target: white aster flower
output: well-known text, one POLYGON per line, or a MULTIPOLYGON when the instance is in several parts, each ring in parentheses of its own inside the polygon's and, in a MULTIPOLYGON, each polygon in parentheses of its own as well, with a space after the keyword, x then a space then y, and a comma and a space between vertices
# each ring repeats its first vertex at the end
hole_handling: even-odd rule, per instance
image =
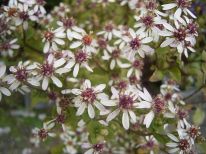
POLYGON ((65 34, 63 29, 61 28, 59 28, 55 30, 49 30, 45 32, 43 38, 44 36, 43 41, 44 42, 45 42, 44 48, 43 51, 45 53, 49 52, 50 48, 54 50, 54 51, 58 50, 57 44, 60 45, 64 45, 65 43, 63 39, 66 37, 66 34, 65 34))
POLYGON ((88 60, 90 59, 90 55, 86 52, 80 49, 80 50, 75 51, 75 53, 70 52, 72 51, 67 51, 68 57, 68 61, 65 67, 65 68, 72 69, 70 68, 74 67, 73 70, 73 76, 76 77, 77 77, 80 67, 82 67, 86 68, 89 72, 93 72, 92 68, 88 65, 88 60))
POLYGON ((111 100, 102 100, 102 102, 101 103, 106 106, 115 106, 116 108, 113 112, 109 113, 108 117, 107 117, 106 121, 109 122, 115 118, 120 112, 124 113, 122 115, 122 122, 123 126, 126 130, 129 129, 130 125, 130 122, 135 123, 137 120, 137 118, 134 111, 136 104, 137 106, 138 97, 137 92, 136 94, 135 90, 130 87, 128 87, 125 91, 121 92, 117 90, 113 87, 111 88, 112 94, 111 100))
POLYGON ((123 48, 123 52, 124 51, 126 56, 130 59, 132 59, 137 54, 138 54, 143 58, 146 56, 144 55, 149 55, 153 54, 154 51, 155 50, 148 45, 144 45, 147 43, 149 43, 154 40, 153 39, 152 37, 146 37, 144 33, 138 34, 135 33, 133 29, 129 29, 130 37, 130 38, 127 43, 127 45, 123 48))
POLYGON ((40 84, 37 78, 33 77, 32 73, 36 66, 35 64, 31 64, 30 61, 26 61, 24 62, 20 61, 17 66, 11 66, 10 69, 9 69, 12 74, 7 75, 4 79, 10 86, 9 88, 13 91, 19 88, 21 89, 22 87, 20 86, 23 86, 23 91, 26 90, 27 92, 27 88, 25 86, 26 84, 30 84, 34 86, 39 86, 40 84))
POLYGON ((173 141, 168 143, 165 145, 172 149, 168 150, 169 153, 175 153, 179 152, 177 153, 182 154, 189 153, 191 150, 191 144, 190 140, 186 137, 183 137, 183 136, 179 134, 179 138, 178 138, 172 134, 171 135, 170 133, 166 135, 173 141))
POLYGON ((12 57, 13 55, 14 50, 13 52, 13 50, 19 49, 20 46, 17 44, 16 45, 17 39, 14 39, 10 41, 6 41, 0 44, 1 55, 4 56, 10 55, 8 56, 12 57))
POLYGON ((82 148, 87 149, 89 149, 83 154, 100 154, 104 151, 105 143, 103 142, 101 143, 93 144, 93 145, 89 143, 84 143, 82 144, 82 148))
POLYGON ((34 21, 38 19, 36 18, 38 17, 34 16, 34 13, 31 9, 30 11, 28 5, 25 4, 23 5, 19 3, 18 6, 17 16, 15 18, 15 22, 16 26, 23 25, 24 30, 27 30, 28 28, 28 21, 30 20, 34 21))
POLYGON ((76 23, 74 19, 72 18, 63 18, 59 21, 57 21, 57 24, 66 32, 67 36, 67 38, 71 41, 74 37, 73 38, 73 33, 72 33, 73 31, 79 33, 85 32, 84 31, 84 30, 80 28, 75 25, 76 23))
POLYGON ((181 56, 184 53, 187 58, 188 56, 187 49, 188 51, 188 49, 193 52, 195 52, 195 50, 191 47, 195 45, 196 41, 195 41, 193 36, 189 35, 187 28, 177 23, 175 26, 177 28, 170 29, 170 32, 165 33, 165 36, 169 36, 171 37, 166 37, 166 39, 160 46, 160 47, 164 47, 169 46, 177 49, 181 56))
POLYGON ((82 46, 82 50, 83 50, 89 53, 95 53, 96 51, 95 47, 97 46, 96 40, 94 40, 94 38, 89 34, 88 34, 84 31, 80 33, 74 32, 72 32, 72 37, 78 40, 76 41, 74 41, 70 46, 71 49, 74 49, 79 47, 82 46))
POLYGON ((137 59, 133 58, 131 61, 132 63, 128 69, 127 75, 128 79, 134 72, 134 74, 138 80, 140 79, 142 75, 142 71, 144 64, 142 60, 141 59, 137 59))
POLYGON ((11 92, 6 88, 5 87, 2 80, 3 80, 4 77, 6 72, 6 66, 4 64, 0 64, 0 102, 2 98, 2 95, 9 96, 11 95, 11 92))
POLYGON ((115 36, 117 36, 121 33, 118 31, 117 31, 112 23, 109 23, 105 25, 104 30, 97 33, 97 35, 103 35, 104 38, 110 40, 115 36))
POLYGON ((101 104, 101 100, 106 99, 106 95, 103 92, 106 86, 105 84, 101 84, 94 87, 91 86, 91 82, 89 80, 85 80, 80 89, 72 89, 71 92, 75 95, 77 95, 73 100, 75 104, 75 108, 76 106, 78 109, 76 113, 76 115, 80 116, 81 115, 83 114, 86 108, 87 108, 88 113, 89 117, 93 119, 95 117, 95 113, 94 106, 100 111, 100 114, 106 110, 104 106, 101 104))
POLYGON ((50 78, 57 87, 62 87, 63 85, 61 81, 55 76, 57 75, 61 75, 65 73, 69 72, 69 69, 62 67, 65 63, 67 61, 63 58, 57 59, 58 60, 54 59, 54 58, 52 54, 50 54, 47 59, 42 65, 38 64, 38 74, 40 79, 42 79, 42 89, 45 90, 47 89, 49 84, 49 82, 50 78))
POLYGON ((126 63, 123 64, 121 61, 122 58, 125 58, 122 53, 123 53, 121 49, 113 47, 107 47, 107 52, 105 49, 104 51, 104 55, 102 57, 103 60, 110 60, 110 69, 112 70, 114 69, 116 64, 121 68, 127 68, 131 65, 126 63))
POLYGON ((46 1, 44 0, 35 0, 34 4, 35 2, 34 8, 34 12, 39 12, 44 15, 45 13, 46 15, 46 11, 44 7, 44 6, 46 3, 46 1))
POLYGON ((192 18, 196 18, 196 17, 189 9, 189 8, 191 5, 192 1, 190 0, 177 0, 173 3, 167 4, 162 5, 164 11, 165 10, 170 10, 174 8, 178 8, 177 9, 174 14, 174 18, 181 22, 184 22, 181 16, 182 16, 183 12, 186 16, 187 15, 189 14, 192 18))
POLYGON ((161 18, 160 16, 156 16, 149 14, 144 14, 140 16, 135 16, 135 18, 137 22, 134 26, 136 28, 138 28, 136 32, 136 34, 140 34, 145 33, 146 36, 148 37, 152 37, 155 42, 157 42, 159 40, 159 36, 163 35, 163 37, 165 32, 166 34, 166 29, 170 30, 174 28, 169 24, 168 24, 166 20, 162 19, 161 18))
POLYGON ((139 89, 138 93, 142 100, 138 105, 137 108, 146 109, 150 109, 149 113, 146 114, 144 119, 143 124, 147 125, 146 126, 146 128, 149 128, 155 116, 155 114, 157 115, 165 112, 166 107, 166 103, 164 99, 163 99, 161 95, 157 95, 153 100, 150 94, 147 90, 148 89, 144 88, 143 89, 141 92, 139 89))

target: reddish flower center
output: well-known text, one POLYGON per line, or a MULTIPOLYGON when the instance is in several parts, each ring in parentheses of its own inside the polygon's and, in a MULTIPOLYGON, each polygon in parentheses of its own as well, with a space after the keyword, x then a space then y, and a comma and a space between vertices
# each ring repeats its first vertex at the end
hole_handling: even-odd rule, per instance
POLYGON ((53 65, 48 63, 47 61, 46 63, 41 66, 41 72, 43 76, 48 76, 48 77, 52 75, 54 71, 53 65))
POLYGON ((197 24, 195 23, 190 23, 187 25, 187 29, 189 32, 189 34, 196 34, 197 32, 197 24))
POLYGON ((199 129, 195 127, 191 127, 190 129, 189 127, 188 133, 190 136, 191 137, 194 139, 198 136, 200 135, 199 130, 199 129))
POLYGON ((187 112, 183 110, 179 109, 177 112, 177 114, 180 120, 181 119, 182 120, 187 117, 187 112))
POLYGON ((72 18, 67 18, 62 20, 64 27, 68 29, 74 26, 75 24, 75 20, 72 18))
POLYGON ((132 41, 131 39, 130 46, 133 50, 136 50, 140 47, 141 43, 139 39, 140 38, 135 37, 137 38, 134 38, 132 41))
POLYGON ((139 70, 143 69, 143 62, 140 60, 135 60, 132 65, 134 68, 139 70))
POLYGON ((189 8, 191 6, 191 2, 188 0, 176 0, 177 5, 182 8, 189 8))
POLYGON ((128 95, 123 95, 119 97, 119 107, 123 109, 131 109, 133 106, 134 102, 132 97, 128 95))
POLYGON ((54 37, 54 33, 50 32, 52 31, 48 31, 44 33, 44 38, 48 41, 52 41, 52 40, 54 37))
POLYGON ((8 12, 8 16, 11 17, 11 16, 15 16, 17 12, 17 9, 15 8, 9 8, 8 12))
POLYGON ((42 129, 39 130, 38 135, 41 139, 43 139, 47 138, 48 134, 48 130, 47 132, 46 130, 42 128, 42 129))
POLYGON ((126 89, 128 85, 126 81, 121 81, 117 84, 117 88, 121 90, 125 89, 125 87, 126 89))
POLYGON ((93 103, 96 99, 96 94, 92 88, 87 88, 86 90, 81 93, 81 96, 84 102, 89 103, 93 103))
POLYGON ((139 81, 135 75, 133 75, 129 77, 129 81, 131 85, 135 85, 139 83, 139 81))
POLYGON ((174 32, 174 37, 179 41, 184 41, 186 37, 186 30, 182 28, 180 28, 174 32))
POLYGON ((7 50, 11 49, 11 46, 9 42, 5 42, 1 44, 0 47, 1 50, 7 50))
POLYGON ((70 103, 68 99, 64 97, 63 96, 59 102, 59 106, 64 110, 67 108, 70 103))
POLYGON ((107 45, 107 41, 105 39, 101 38, 100 39, 99 38, 97 42, 100 48, 105 49, 107 45))
POLYGON ((18 68, 16 74, 15 75, 17 80, 21 81, 22 82, 26 80, 28 76, 28 73, 25 68, 18 68))
POLYGON ((172 96, 172 94, 170 93, 166 93, 166 95, 164 97, 166 101, 171 100, 172 96))
POLYGON ((82 39, 82 40, 85 46, 86 45, 91 45, 92 41, 92 37, 89 35, 85 35, 82 39))
POLYGON ((146 4, 146 8, 149 10, 155 10, 157 7, 157 3, 151 1, 146 4))
POLYGON ((113 29, 113 25, 112 24, 108 24, 105 26, 105 30, 108 32, 111 32, 113 29))
POLYGON ((46 4, 45 0, 36 0, 36 3, 39 5, 45 5, 46 4))
POLYGON ((24 12, 19 12, 19 18, 25 21, 25 19, 26 21, 29 17, 28 13, 23 11, 24 12))
POLYGON ((153 24, 153 17, 151 16, 144 16, 146 17, 142 17, 141 19, 144 24, 147 28, 151 27, 153 24))
POLYGON ((148 142, 147 140, 146 146, 151 149, 154 148, 155 144, 153 140, 149 140, 148 142))
POLYGON ((163 24, 157 24, 155 25, 158 29, 163 30, 164 30, 164 28, 163 24))
POLYGON ((184 151, 186 151, 190 146, 190 145, 187 139, 181 139, 179 142, 179 148, 184 151))
POLYGON ((104 147, 104 144, 102 143, 98 144, 93 145, 93 149, 97 152, 102 152, 104 147))
POLYGON ((49 92, 48 95, 49 99, 55 101, 57 98, 57 93, 53 92, 49 92))
POLYGON ((63 124, 65 122, 66 116, 63 114, 59 114, 56 118, 56 122, 60 124, 63 124))
POLYGON ((160 113, 164 111, 165 107, 165 102, 162 98, 158 97, 156 97, 153 101, 153 108, 155 112, 156 113, 160 113))
POLYGON ((120 54, 120 50, 118 49, 114 49, 116 50, 113 50, 111 55, 113 59, 115 59, 119 58, 120 54))
POLYGON ((87 61, 87 53, 82 51, 83 50, 80 50, 75 53, 75 58, 76 62, 81 64, 82 63, 87 61))

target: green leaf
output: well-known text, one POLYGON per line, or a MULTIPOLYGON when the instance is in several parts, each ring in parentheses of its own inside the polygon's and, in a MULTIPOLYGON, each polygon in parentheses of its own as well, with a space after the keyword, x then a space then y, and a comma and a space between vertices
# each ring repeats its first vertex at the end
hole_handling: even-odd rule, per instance
POLYGON ((156 69, 150 78, 149 81, 154 82, 156 82, 162 80, 164 76, 162 71, 156 69))
POLYGON ((197 108, 197 110, 195 112, 193 116, 193 120, 196 125, 199 125, 203 123, 205 116, 205 114, 203 110, 199 108, 197 108))
POLYGON ((174 79, 176 81, 181 81, 181 73, 178 67, 174 67, 169 69, 169 73, 173 80, 174 79))

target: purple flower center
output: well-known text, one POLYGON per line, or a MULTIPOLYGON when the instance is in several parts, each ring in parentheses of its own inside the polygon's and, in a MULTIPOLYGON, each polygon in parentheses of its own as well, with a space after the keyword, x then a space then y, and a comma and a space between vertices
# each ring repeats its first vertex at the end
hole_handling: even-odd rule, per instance
POLYGON ((100 48, 105 49, 107 46, 107 41, 105 39, 101 38, 100 39, 99 38, 97 42, 100 48))
POLYGON ((172 96, 172 94, 170 93, 166 93, 166 95, 164 97, 166 101, 171 100, 172 96))
POLYGON ((69 98, 63 97, 62 97, 59 102, 59 106, 64 110, 67 108, 70 103, 68 99, 69 98))
POLYGON ((45 0, 36 0, 36 2, 38 5, 42 5, 42 6, 46 4, 45 0))
POLYGON ((160 113, 164 111, 165 107, 165 102, 162 98, 158 97, 156 97, 153 101, 153 108, 155 112, 156 113, 160 113))
POLYGON ((133 75, 129 77, 129 81, 131 85, 135 85, 139 83, 139 81, 135 75, 133 75))
POLYGON ((1 44, 0 47, 1 50, 7 50, 11 49, 11 44, 9 42, 5 42, 1 44))
POLYGON ((24 12, 19 12, 19 18, 25 21, 25 19, 26 21, 29 17, 28 13, 23 11, 24 12))
POLYGON ((151 149, 153 148, 155 144, 153 140, 149 139, 151 140, 147 141, 146 146, 151 149))
POLYGON ((126 89, 128 85, 126 81, 121 81, 117 84, 117 88, 121 90, 125 89, 125 87, 126 89))
POLYGON ((135 37, 132 41, 131 39, 130 46, 133 50, 137 50, 140 46, 141 44, 140 39, 136 37, 136 39, 135 37))
POLYGON ((118 49, 114 49, 116 50, 113 50, 111 55, 113 59, 115 59, 119 58, 120 54, 120 50, 118 49))
POLYGON ((59 114, 56 118, 56 122, 60 124, 63 124, 65 122, 66 116, 63 114, 59 114))
POLYGON ((102 152, 104 147, 104 144, 102 143, 98 144, 93 145, 93 149, 97 152, 102 152))
POLYGON ((82 51, 81 49, 79 52, 78 50, 75 54, 75 60, 76 62, 81 64, 82 63, 87 61, 87 53, 82 51))
POLYGON ((180 120, 181 119, 182 120, 187 117, 187 112, 183 110, 179 109, 177 112, 177 114, 180 120))
POLYGON ((176 0, 177 5, 182 8, 189 8, 191 6, 191 2, 188 0, 176 0))
POLYGON ((92 88, 88 88, 82 92, 81 95, 82 98, 84 102, 89 103, 93 103, 96 99, 96 94, 92 88))
POLYGON ((108 24, 105 26, 105 30, 108 32, 111 32, 113 29, 114 28, 112 24, 108 24))
POLYGON ((174 33, 174 37, 179 41, 184 41, 186 37, 186 30, 182 28, 177 29, 174 33))
POLYGON ((179 148, 184 151, 186 151, 190 146, 190 145, 187 139, 181 139, 179 142, 179 148))
POLYGON ((189 128, 188 132, 189 136, 193 138, 194 139, 198 136, 200 135, 199 130, 199 129, 195 127, 190 127, 192 128, 189 128))
POLYGON ((153 24, 153 17, 148 15, 149 16, 142 17, 141 19, 144 24, 147 28, 151 27, 153 24))
POLYGON ((151 1, 146 4, 146 8, 149 10, 155 10, 157 7, 157 3, 151 1))
POLYGON ((64 27, 68 29, 74 26, 75 24, 75 20, 72 18, 67 18, 62 20, 64 27))
POLYGON ((45 76, 50 77, 54 72, 53 64, 50 64, 47 62, 41 66, 41 72, 43 76, 45 76))
POLYGON ((26 81, 27 77, 28 77, 28 73, 26 69, 24 68, 18 68, 16 73, 15 76, 17 80, 22 81, 20 82, 26 81))
POLYGON ((48 134, 48 130, 47 132, 46 130, 42 128, 42 129, 39 130, 38 135, 41 139, 43 139, 47 138, 48 134))
POLYGON ((142 70, 143 68, 143 62, 140 60, 135 60, 132 65, 135 69, 142 70))
POLYGON ((155 25, 158 29, 163 30, 164 30, 164 28, 163 24, 157 24, 155 25))
POLYGON ((133 99, 134 98, 129 95, 123 95, 119 97, 119 107, 123 109, 131 109, 132 108, 134 103, 133 99))
POLYGON ((189 34, 196 34, 197 32, 197 24, 195 23, 190 23, 187 25, 187 29, 189 32, 189 34))

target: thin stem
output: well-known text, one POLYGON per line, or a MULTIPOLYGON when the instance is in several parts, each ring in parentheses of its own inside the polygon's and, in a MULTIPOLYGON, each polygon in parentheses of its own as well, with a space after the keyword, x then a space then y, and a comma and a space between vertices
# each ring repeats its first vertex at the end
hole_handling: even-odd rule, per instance
POLYGON ((184 101, 189 99, 195 95, 205 87, 205 85, 203 85, 201 86, 197 89, 191 94, 187 96, 183 99, 184 101))

